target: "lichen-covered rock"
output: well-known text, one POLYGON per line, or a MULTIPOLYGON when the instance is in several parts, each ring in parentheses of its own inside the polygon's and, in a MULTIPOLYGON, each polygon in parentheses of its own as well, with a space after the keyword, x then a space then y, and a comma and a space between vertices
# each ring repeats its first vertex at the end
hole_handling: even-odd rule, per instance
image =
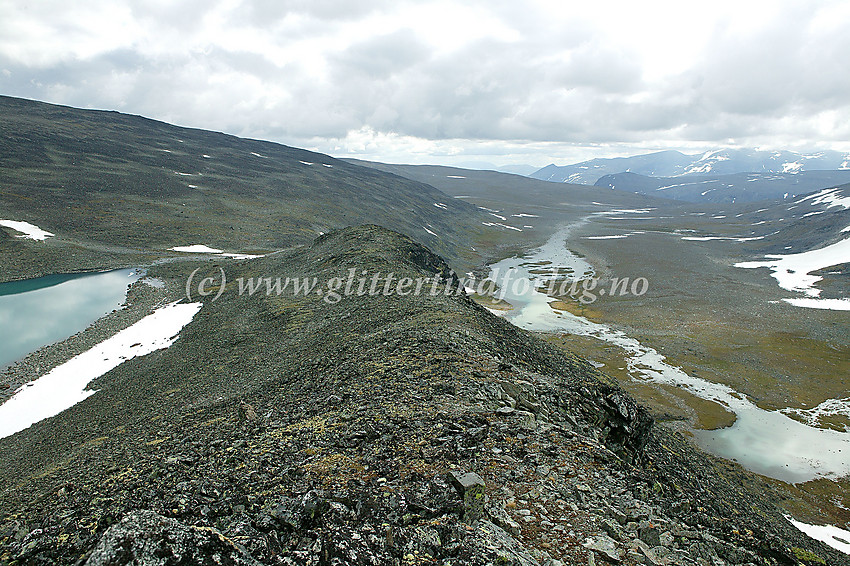
POLYGON ((453 485, 463 499, 464 507, 464 520, 468 522, 473 522, 481 518, 484 514, 485 494, 485 482, 479 475, 473 472, 464 473, 456 470, 449 473, 449 477, 453 485))
POLYGON ((457 556, 457 563, 472 566, 482 566, 495 564, 507 566, 539 566, 539 562, 509 534, 495 524, 485 520, 480 520, 468 534, 463 546, 457 556))
POLYGON ((186 526, 173 519, 167 518, 151 511, 142 510, 128 514, 118 523, 106 531, 86 562, 86 566, 176 566, 180 565, 215 566, 260 566, 258 562, 215 529, 186 526))

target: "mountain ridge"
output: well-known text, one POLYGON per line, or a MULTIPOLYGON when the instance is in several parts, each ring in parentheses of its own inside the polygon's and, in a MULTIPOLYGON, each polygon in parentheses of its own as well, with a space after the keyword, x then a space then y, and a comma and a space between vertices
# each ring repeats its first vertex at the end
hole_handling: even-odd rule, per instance
POLYGON ((650 177, 673 177, 711 174, 724 175, 747 173, 791 173, 816 170, 850 170, 850 153, 827 150, 807 154, 783 150, 776 151, 753 149, 717 149, 698 154, 685 154, 674 149, 625 157, 600 158, 563 166, 551 164, 530 175, 533 178, 554 182, 568 182, 594 185, 602 176, 628 172, 650 177))
MULTIPOLYGON (((96 381, 97 393, 62 414, 0 441, 3 480, 0 559, 13 563, 86 563, 90 565, 187 555, 195 548, 211 548, 244 564, 401 564, 449 560, 455 563, 531 565, 586 562, 590 553, 600 562, 702 564, 701 559, 733 563, 848 563, 840 554, 798 533, 764 498, 771 489, 737 468, 698 454, 682 437, 653 425, 645 410, 591 365, 488 313, 463 294, 348 296, 334 304, 317 296, 237 295, 232 286, 217 300, 207 296, 199 313, 170 348, 126 363, 96 381)), ((305 248, 226 266, 229 282, 254 273, 303 274, 325 279, 355 269, 412 276, 432 276, 448 267, 444 261, 407 237, 374 225, 329 232, 305 248)), ((151 274, 164 279, 163 301, 182 296, 186 271, 217 272, 209 261, 156 265, 151 274)))
POLYGON ((711 176, 703 175, 686 175, 675 177, 652 177, 631 173, 620 173, 604 175, 595 182, 594 186, 608 189, 617 188, 649 195, 665 195, 669 198, 690 202, 731 203, 753 202, 778 198, 793 198, 824 189, 846 184, 850 179, 850 170, 842 171, 820 171, 816 170, 793 173, 741 173, 711 176))

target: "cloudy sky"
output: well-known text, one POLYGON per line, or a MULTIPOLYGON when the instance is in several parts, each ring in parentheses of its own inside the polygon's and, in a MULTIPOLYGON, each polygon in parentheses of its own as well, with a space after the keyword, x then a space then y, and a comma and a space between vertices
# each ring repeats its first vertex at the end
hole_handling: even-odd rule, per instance
POLYGON ((847 0, 660 2, 470 0, 465 2, 385 0, 162 0, 91 2, 0 0, 0 93, 87 108, 114 109, 185 125, 276 141, 333 154, 395 162, 456 164, 477 161, 542 165, 665 148, 699 151, 720 146, 850 150, 850 4, 847 0))

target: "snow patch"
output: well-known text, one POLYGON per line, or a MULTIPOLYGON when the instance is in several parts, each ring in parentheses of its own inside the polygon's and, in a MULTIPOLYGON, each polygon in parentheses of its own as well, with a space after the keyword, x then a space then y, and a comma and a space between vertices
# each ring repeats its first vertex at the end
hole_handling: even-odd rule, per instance
POLYGON ((170 248, 171 251, 191 253, 202 253, 215 254, 223 257, 227 257, 233 259, 253 259, 263 257, 263 255, 225 252, 221 250, 209 247, 205 245, 191 245, 189 246, 181 246, 170 248))
POLYGON ((628 214, 645 214, 650 212, 656 208, 643 208, 641 209, 616 209, 607 211, 592 213, 595 215, 607 216, 611 215, 628 214))
POLYGON ((709 173, 712 169, 712 163, 707 163, 697 166, 692 166, 685 170, 683 174, 688 175, 686 174, 709 173))
POLYGON ((810 205, 825 204, 827 208, 837 207, 841 207, 844 209, 850 209, 850 197, 844 197, 839 188, 832 188, 823 190, 803 198, 796 202, 799 204, 811 200, 810 205))
POLYGON ((787 290, 802 292, 811 297, 819 297, 821 290, 814 288, 814 284, 820 281, 822 277, 809 274, 814 271, 835 265, 850 262, 850 238, 831 245, 802 253, 786 255, 767 255, 768 261, 738 262, 734 266, 748 269, 766 267, 772 270, 772 276, 777 280, 780 287, 787 290))
POLYGON ((213 248, 203 245, 198 244, 198 245, 183 246, 179 246, 170 248, 171 251, 185 252, 190 253, 211 253, 216 254, 223 253, 223 250, 213 248))
POLYGON ((831 525, 812 525, 797 521, 786 515, 786 519, 794 525, 798 529, 811 538, 820 541, 829 546, 846 554, 850 554, 850 532, 831 525))
MULTIPOLYGON (((837 416, 842 416, 850 418, 850 397, 842 399, 829 399, 810 409, 798 409, 790 408, 782 409, 783 413, 793 416, 796 415, 804 419, 806 423, 811 426, 821 426, 820 420, 822 417, 837 416)), ((847 310, 850 310, 850 301, 847 301, 847 310)))
MULTIPOLYGON (((656 190, 663 190, 678 187, 692 185, 703 184, 715 182, 715 180, 711 179, 710 180, 706 180, 698 182, 692 182, 669 185, 657 188, 656 190)), ((701 193, 704 194, 706 193, 701 193)))
POLYGON ((699 237, 693 236, 681 237, 682 240, 699 241, 723 240, 728 241, 733 241, 742 242, 758 240, 764 239, 765 236, 753 237, 736 237, 714 236, 705 236, 699 237))
POLYGON ((794 306, 805 308, 810 308, 824 310, 846 311, 850 311, 850 299, 829 299, 807 298, 786 298, 782 300, 794 306))
POLYGON ((182 304, 175 302, 160 308, 144 318, 87 351, 76 356, 37 379, 19 388, 9 400, 0 406, 0 438, 10 436, 42 420, 54 416, 93 395, 96 391, 86 390, 88 383, 120 365, 127 360, 169 347, 176 340, 179 333, 193 318, 203 303, 182 304))
POLYGON ((635 231, 623 234, 611 235, 585 236, 584 239, 593 240, 619 239, 627 238, 634 235, 644 234, 644 231, 635 231))
POLYGON ((508 229, 521 232, 524 231, 520 228, 519 228, 505 224, 499 223, 487 222, 483 222, 481 223, 485 226, 499 227, 508 229))
POLYGON ((4 220, 0 220, 0 225, 11 229, 21 233, 19 238, 23 238, 41 241, 45 240, 46 238, 55 236, 55 234, 45 231, 30 223, 22 221, 4 220))

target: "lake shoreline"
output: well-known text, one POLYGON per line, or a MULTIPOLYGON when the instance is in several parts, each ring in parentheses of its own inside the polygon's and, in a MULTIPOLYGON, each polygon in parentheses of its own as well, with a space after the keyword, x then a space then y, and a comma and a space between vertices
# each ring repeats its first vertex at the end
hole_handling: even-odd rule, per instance
POLYGON ((63 340, 43 346, 19 360, 0 370, 0 403, 5 402, 14 395, 21 386, 38 378, 77 355, 91 348, 140 320, 151 312, 155 307, 165 303, 169 295, 165 289, 155 287, 144 281, 144 276, 129 286, 125 300, 121 307, 97 319, 84 329, 63 340))

